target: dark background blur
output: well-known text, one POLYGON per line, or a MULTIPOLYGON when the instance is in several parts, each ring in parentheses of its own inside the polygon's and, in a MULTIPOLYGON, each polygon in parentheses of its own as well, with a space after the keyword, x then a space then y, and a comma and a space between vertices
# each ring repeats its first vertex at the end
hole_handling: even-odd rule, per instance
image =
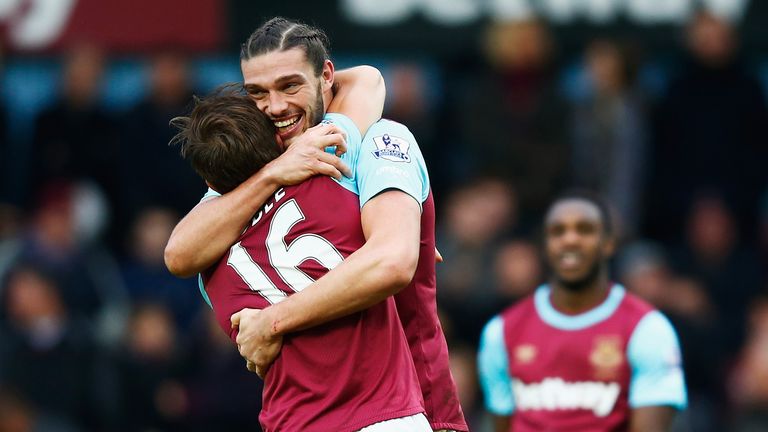
POLYGON ((197 281, 172 278, 163 265, 163 248, 176 221, 198 202, 206 187, 167 144, 173 133, 167 121, 185 111, 192 94, 201 94, 226 81, 240 81, 238 46, 264 19, 278 14, 316 24, 328 31, 337 68, 365 63, 380 67, 388 85, 386 116, 409 125, 426 155, 438 208, 438 245, 446 261, 438 266, 439 302, 464 407, 473 430, 490 430, 477 387, 475 352, 480 330, 488 318, 543 283, 546 271, 540 253, 540 222, 546 206, 557 193, 573 186, 592 188, 610 200, 623 242, 614 263, 614 278, 667 313, 680 335, 691 406, 676 421, 675 431, 768 431, 768 110, 768 2, 751 0, 359 0, 271 2, 236 0, 0 0, 0 39, 3 49, 0 81, 0 431, 157 430, 256 430, 261 388, 225 335, 220 332, 198 293, 197 281))

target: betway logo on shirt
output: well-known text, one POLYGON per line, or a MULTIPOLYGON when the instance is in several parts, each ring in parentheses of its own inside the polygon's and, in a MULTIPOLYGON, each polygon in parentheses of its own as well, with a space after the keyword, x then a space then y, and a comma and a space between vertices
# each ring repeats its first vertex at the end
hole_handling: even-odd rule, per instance
POLYGON ((620 385, 614 382, 607 383, 601 382, 567 382, 559 378, 547 378, 539 383, 527 384, 515 379, 512 385, 517 410, 568 410, 581 409, 590 410, 598 417, 605 417, 613 410, 621 390, 620 385))

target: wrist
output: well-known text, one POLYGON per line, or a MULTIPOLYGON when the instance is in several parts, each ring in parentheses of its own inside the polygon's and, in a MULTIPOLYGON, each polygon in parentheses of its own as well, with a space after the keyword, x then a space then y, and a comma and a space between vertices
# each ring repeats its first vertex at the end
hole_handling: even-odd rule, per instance
POLYGON ((274 167, 274 161, 272 161, 267 164, 260 170, 253 175, 253 186, 260 189, 263 188, 268 188, 273 191, 282 185, 278 181, 277 177, 274 172, 273 165, 274 167))
POLYGON ((281 186, 274 180, 272 175, 266 166, 252 176, 244 183, 238 187, 238 197, 237 201, 243 210, 246 210, 250 213, 254 213, 259 210, 270 197, 281 186))
POLYGON ((279 305, 274 305, 264 309, 262 313, 266 314, 266 322, 268 325, 267 333, 270 338, 277 338, 283 336, 285 332, 282 326, 283 322, 281 319, 281 315, 280 313, 282 309, 279 305))

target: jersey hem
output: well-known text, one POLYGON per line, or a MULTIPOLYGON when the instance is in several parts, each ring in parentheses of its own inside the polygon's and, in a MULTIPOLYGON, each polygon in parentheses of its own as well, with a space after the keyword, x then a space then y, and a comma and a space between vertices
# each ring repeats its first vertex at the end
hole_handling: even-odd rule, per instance
POLYGON ((651 400, 634 403, 628 403, 628 406, 633 409, 638 408, 651 407, 656 406, 671 407, 679 411, 684 411, 687 407, 687 403, 679 401, 666 400, 666 401, 659 400, 649 401, 651 400))
POLYGON ((419 405, 400 410, 377 415, 352 423, 347 426, 338 429, 338 432, 355 432, 361 429, 379 422, 420 414, 426 415, 423 407, 419 405))
POLYGON ((442 429, 453 430, 461 432, 468 432, 469 430, 468 425, 464 424, 450 423, 434 423, 430 422, 430 426, 431 426, 433 430, 440 430, 442 429))

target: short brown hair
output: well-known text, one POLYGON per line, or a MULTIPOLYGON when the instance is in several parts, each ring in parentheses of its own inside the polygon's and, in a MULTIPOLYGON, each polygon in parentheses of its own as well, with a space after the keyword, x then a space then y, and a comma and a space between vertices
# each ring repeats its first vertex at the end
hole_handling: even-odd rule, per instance
POLYGON ((320 76, 323 70, 324 61, 329 59, 329 39, 322 29, 305 24, 301 22, 280 17, 274 17, 257 28, 241 46, 240 58, 243 62, 257 56, 275 51, 286 51, 297 47, 303 50, 307 60, 312 67, 316 75, 320 76))
POLYGON ((275 136, 275 127, 269 119, 242 90, 242 85, 230 84, 218 88, 204 98, 194 97, 194 106, 189 116, 175 117, 170 123, 180 130, 169 144, 181 144, 181 154, 191 165, 195 171, 219 193, 229 192, 243 182, 269 162, 279 156, 281 152, 275 136))

